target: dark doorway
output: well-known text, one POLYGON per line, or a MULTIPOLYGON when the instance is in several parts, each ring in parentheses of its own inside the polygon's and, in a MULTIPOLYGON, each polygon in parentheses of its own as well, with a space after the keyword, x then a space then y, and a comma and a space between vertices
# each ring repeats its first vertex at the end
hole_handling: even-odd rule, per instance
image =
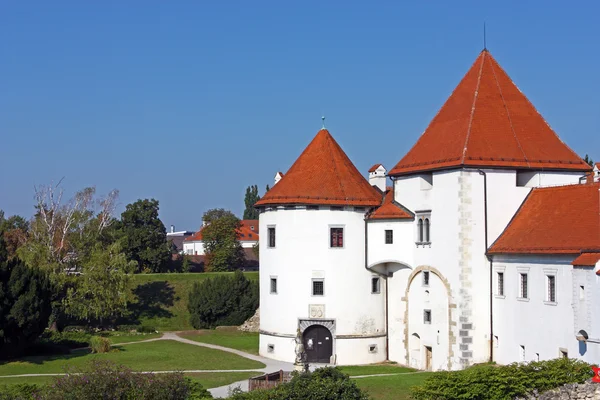
POLYGON ((329 363, 332 355, 333 343, 333 338, 331 332, 325 327, 321 325, 312 325, 305 330, 303 336, 304 346, 307 358, 307 362, 320 363, 329 363))

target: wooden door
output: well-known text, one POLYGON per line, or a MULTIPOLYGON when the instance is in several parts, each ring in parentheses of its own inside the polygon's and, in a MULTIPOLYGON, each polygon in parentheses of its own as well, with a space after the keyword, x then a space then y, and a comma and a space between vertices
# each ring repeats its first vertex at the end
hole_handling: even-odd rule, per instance
POLYGON ((432 367, 432 348, 427 346, 425 346, 425 368, 427 371, 431 371, 432 367))
POLYGON ((329 363, 332 353, 333 338, 329 330, 325 327, 321 325, 313 325, 306 329, 303 335, 304 347, 307 358, 307 362, 320 363, 329 363))

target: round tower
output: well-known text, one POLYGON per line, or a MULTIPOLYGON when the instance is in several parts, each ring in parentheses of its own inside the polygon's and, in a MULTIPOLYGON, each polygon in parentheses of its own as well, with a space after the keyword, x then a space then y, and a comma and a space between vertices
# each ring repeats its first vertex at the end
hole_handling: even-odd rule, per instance
POLYGON ((259 223, 263 238, 260 242, 260 355, 292 363, 295 359, 295 338, 299 329, 302 336, 308 363, 361 364, 378 362, 386 360, 385 295, 385 280, 366 268, 365 218, 372 209, 381 205, 382 195, 362 176, 327 130, 322 128, 284 176, 256 205, 260 212, 259 223))

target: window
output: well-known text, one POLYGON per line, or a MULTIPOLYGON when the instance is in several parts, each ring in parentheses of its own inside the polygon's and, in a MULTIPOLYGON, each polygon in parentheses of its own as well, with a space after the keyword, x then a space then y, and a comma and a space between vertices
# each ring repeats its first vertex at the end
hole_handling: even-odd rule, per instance
POLYGON ((378 277, 372 277, 371 282, 371 289, 373 294, 380 293, 380 278, 378 277))
POLYGON ((417 220, 417 244, 431 244, 431 234, 430 230, 431 226, 431 217, 429 211, 424 214, 418 215, 417 220))
POLYGON ((418 220, 418 243, 422 243, 423 241, 423 237, 424 233, 423 232, 424 228, 423 225, 423 221, 420 217, 418 220))
POLYGON ((268 247, 271 248, 275 248, 276 242, 276 232, 275 227, 269 227, 268 230, 268 247))
POLYGON ((308 205, 307 208, 307 210, 319 210, 319 206, 313 205, 308 205))
POLYGON ((343 247, 343 228, 330 228, 330 247, 334 247, 339 248, 343 247))
POLYGON ((315 296, 323 296, 324 294, 324 281, 321 279, 313 279, 312 284, 312 295, 315 296))
POLYGON ((429 218, 425 218, 424 221, 424 242, 429 243, 430 241, 430 223, 429 218))
POLYGON ((520 298, 527 299, 528 297, 528 275, 525 273, 521 273, 520 276, 520 298))
POLYGON ((502 296, 504 296, 504 272, 498 272, 497 275, 497 295, 502 296))
POLYGON ((520 345, 519 348, 519 357, 520 361, 525 361, 526 354, 525 351, 525 347, 524 345, 520 345))
POLYGON ((551 275, 548 275, 547 278, 548 287, 547 296, 547 301, 550 302, 556 302, 556 281, 555 276, 551 275))
POLYGON ((583 285, 581 285, 579 291, 579 300, 582 301, 585 299, 585 290, 583 285))
POLYGON ((393 244, 393 230, 385 230, 385 243, 388 244, 393 244))
POLYGON ((426 310, 428 309, 424 310, 424 323, 427 324, 431 324, 431 310, 426 310))
POLYGON ((377 346, 376 344, 373 344, 369 345, 369 353, 377 353, 377 346))
POLYGON ((270 280, 270 293, 275 294, 277 294, 277 278, 275 277, 271 277, 270 280))
POLYGON ((423 286, 429 286, 430 271, 424 271, 423 274, 423 286))
POLYGON ((273 344, 268 344, 268 349, 267 349, 269 353, 273 353, 274 351, 275 345, 273 344))
POLYGON ((567 349, 560 348, 559 351, 559 356, 562 358, 568 359, 568 353, 567 349))

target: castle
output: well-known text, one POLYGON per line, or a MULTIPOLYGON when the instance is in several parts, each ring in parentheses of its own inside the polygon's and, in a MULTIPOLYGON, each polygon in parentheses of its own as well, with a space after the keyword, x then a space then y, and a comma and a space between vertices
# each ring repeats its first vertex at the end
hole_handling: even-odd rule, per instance
POLYGON ((255 205, 260 211, 260 355, 280 360, 294 362, 294 339, 299 328, 303 338, 307 360, 312 363, 365 364, 388 360, 426 370, 457 370, 476 363, 491 361, 501 363, 568 357, 597 362, 600 357, 600 309, 594 306, 600 299, 600 184, 591 167, 564 144, 488 51, 484 49, 413 147, 390 171, 376 163, 368 172, 368 181, 356 168, 329 132, 322 128, 286 173, 278 173, 276 185, 255 205))

